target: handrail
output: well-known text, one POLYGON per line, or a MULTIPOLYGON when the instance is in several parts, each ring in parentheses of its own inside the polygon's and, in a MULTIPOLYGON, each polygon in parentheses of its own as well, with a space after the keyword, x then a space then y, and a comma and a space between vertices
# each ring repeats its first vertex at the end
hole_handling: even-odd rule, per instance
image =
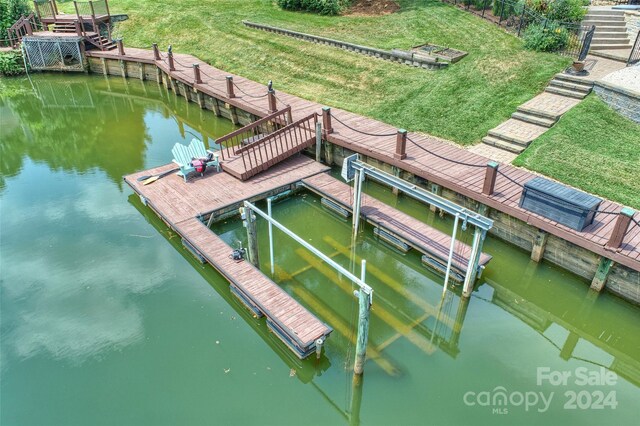
POLYGON ((34 29, 37 30, 38 24, 35 20, 34 14, 30 13, 26 18, 23 14, 7 31, 10 45, 15 48, 21 41, 24 36, 33 34, 34 29))
MULTIPOLYGON (((216 141, 220 148, 222 159, 224 159, 225 155, 224 150, 240 144, 245 137, 255 137, 261 134, 268 134, 275 129, 275 124, 283 124, 291 121, 291 107, 289 106, 282 109, 261 119, 255 121, 241 128, 219 138, 216 141), (265 125, 270 122, 274 122, 274 128, 272 129, 265 125), (279 118, 280 116, 284 116, 284 118, 279 118), (230 145, 229 141, 233 141, 230 145)), ((236 150, 234 153, 238 153, 236 150)))
POLYGON ((633 65, 639 62, 640 62, 640 32, 638 32, 633 46, 630 53, 629 57, 627 61, 627 66, 633 65))
POLYGON ((275 131, 237 153, 241 155, 245 171, 254 170, 255 167, 261 167, 260 171, 265 169, 279 161, 283 155, 295 151, 295 148, 304 145, 305 142, 314 141, 314 136, 305 140, 301 132, 302 128, 311 132, 315 131, 315 127, 318 117, 316 113, 311 114, 275 131), (287 138, 287 133, 293 129, 291 140, 287 138), (309 126, 302 125, 303 123, 313 121, 309 126), (247 169, 247 161, 248 163, 250 169, 247 169), (264 161, 266 157, 268 161, 264 161))

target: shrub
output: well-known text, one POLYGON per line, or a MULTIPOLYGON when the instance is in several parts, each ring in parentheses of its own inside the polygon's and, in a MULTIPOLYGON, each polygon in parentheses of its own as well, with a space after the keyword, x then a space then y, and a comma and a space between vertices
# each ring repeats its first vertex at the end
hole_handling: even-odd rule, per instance
POLYGON ((12 51, 8 52, 0 52, 0 75, 8 76, 17 75, 24 73, 23 62, 22 57, 20 53, 16 51, 12 51))
POLYGON ((586 13, 586 9, 583 6, 583 0, 554 0, 549 3, 548 10, 546 14, 547 18, 553 20, 560 22, 581 22, 586 13))
POLYGON ((26 0, 0 0, 0 38, 7 38, 7 29, 10 27, 23 15, 27 16, 30 12, 30 3, 26 0))
POLYGON ((474 6, 477 10, 490 9, 492 6, 492 1, 490 0, 473 0, 473 4, 474 6))
POLYGON ((559 51, 566 47, 569 41, 569 34, 567 29, 553 22, 548 22, 546 26, 542 23, 529 25, 525 31, 523 36, 525 49, 547 52, 559 51))
POLYGON ((277 0, 278 5, 284 9, 291 10, 312 12, 324 15, 338 15, 345 7, 349 5, 350 0, 277 0))
POLYGON ((494 0, 492 10, 494 16, 498 17, 502 14, 502 18, 505 19, 515 14, 516 14, 515 9, 517 4, 517 0, 494 0))

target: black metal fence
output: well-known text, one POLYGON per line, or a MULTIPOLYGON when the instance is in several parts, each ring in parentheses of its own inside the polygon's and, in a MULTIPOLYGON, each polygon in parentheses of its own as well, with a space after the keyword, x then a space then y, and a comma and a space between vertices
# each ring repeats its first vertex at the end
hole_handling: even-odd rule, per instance
POLYGON ((575 58, 583 61, 588 52, 595 28, 591 26, 585 26, 578 23, 552 21, 530 8, 523 2, 515 0, 442 0, 488 20, 504 28, 509 32, 521 37, 525 34, 527 28, 533 25, 538 25, 544 30, 559 30, 562 34, 562 42, 558 43, 558 49, 552 50, 557 53, 575 58))
POLYGON ((639 32, 636 37, 634 44, 627 62, 627 65, 634 65, 640 63, 640 32, 639 32))

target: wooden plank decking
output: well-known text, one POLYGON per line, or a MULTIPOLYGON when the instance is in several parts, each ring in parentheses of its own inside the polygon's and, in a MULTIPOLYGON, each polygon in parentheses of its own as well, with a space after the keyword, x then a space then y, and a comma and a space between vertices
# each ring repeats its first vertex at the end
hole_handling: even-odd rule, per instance
MULTIPOLYGON (((606 246, 617 215, 598 213, 593 223, 582 231, 576 231, 558 223, 518 207, 523 184, 534 177, 534 173, 505 164, 500 164, 500 170, 505 176, 498 174, 494 195, 489 196, 481 194, 485 171, 484 167, 469 167, 455 162, 463 162, 480 166, 486 165, 489 159, 463 149, 450 142, 428 135, 409 133, 405 160, 394 159, 396 136, 380 137, 367 136, 352 130, 339 123, 337 119, 358 130, 374 134, 391 134, 397 130, 393 126, 352 113, 333 108, 333 132, 326 138, 332 143, 392 165, 450 189, 497 210, 524 221, 529 224, 635 270, 640 271, 640 226, 631 227, 625 236, 622 246, 614 251, 606 246)), ((88 51, 88 56, 154 64, 173 78, 193 87, 197 90, 261 117, 268 115, 267 98, 252 98, 266 93, 266 86, 241 77, 233 76, 234 81, 247 95, 237 91, 234 98, 227 98, 225 76, 232 74, 215 68, 190 55, 174 54, 176 71, 169 71, 167 59, 155 61, 152 50, 126 48, 126 56, 120 56, 117 51, 88 51), (200 63, 203 84, 194 84, 192 63, 200 63)), ((281 92, 277 92, 279 109, 287 104, 291 106, 294 120, 304 117, 311 113, 321 113, 322 105, 281 92)), ((601 206, 601 210, 619 212, 621 205, 605 200, 601 206)), ((634 215, 636 220, 640 221, 640 211, 634 215)))
MULTIPOLYGON (((446 266, 451 242, 451 237, 400 211, 370 196, 363 194, 362 199, 361 213, 366 220, 373 225, 387 230, 399 237, 420 252, 434 258, 446 266)), ((334 201, 351 211, 353 201, 350 186, 326 174, 319 174, 303 180, 304 185, 311 190, 334 201)), ((453 260, 452 264, 454 268, 464 274, 467 269, 471 247, 460 242, 455 245, 453 260)), ((482 253, 479 264, 485 266, 491 259, 490 255, 482 253)))
POLYGON ((204 177, 194 176, 185 183, 181 177, 171 174, 147 186, 137 181, 138 177, 160 173, 174 168, 173 163, 149 170, 138 172, 124 177, 125 182, 176 232, 203 258, 230 281, 234 293, 251 309, 258 315, 266 315, 268 325, 283 342, 292 349, 297 356, 304 358, 314 350, 316 339, 328 336, 332 330, 256 268, 247 261, 236 262, 228 257, 233 249, 203 224, 200 218, 211 212, 216 211, 248 199, 254 200, 318 173, 326 172, 329 168, 303 156, 297 156, 288 159, 249 181, 241 181, 226 173, 207 172, 204 177))

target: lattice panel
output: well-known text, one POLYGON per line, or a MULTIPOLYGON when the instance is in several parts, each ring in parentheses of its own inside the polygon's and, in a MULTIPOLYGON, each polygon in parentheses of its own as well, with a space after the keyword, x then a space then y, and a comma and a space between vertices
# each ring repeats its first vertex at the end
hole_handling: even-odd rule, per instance
POLYGON ((83 70, 83 64, 80 46, 80 41, 76 40, 46 39, 24 38, 23 42, 30 67, 35 70, 83 70))

